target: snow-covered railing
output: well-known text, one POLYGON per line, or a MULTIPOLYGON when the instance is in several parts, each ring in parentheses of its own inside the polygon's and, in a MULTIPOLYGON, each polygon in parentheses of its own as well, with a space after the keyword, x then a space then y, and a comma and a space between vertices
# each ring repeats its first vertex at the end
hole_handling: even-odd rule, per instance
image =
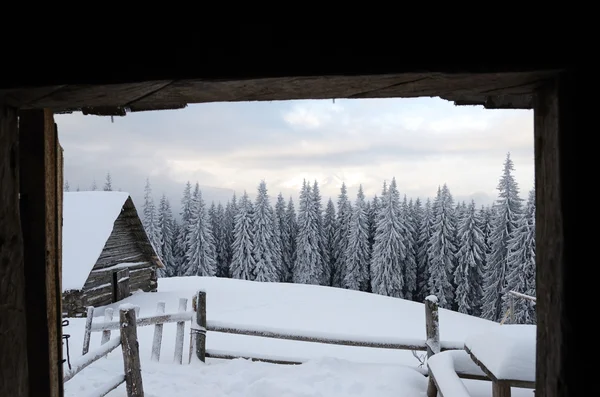
POLYGON ((506 320, 510 318, 510 323, 513 324, 515 323, 515 298, 523 299, 527 300, 536 304, 536 298, 516 291, 512 290, 508 292, 509 298, 509 306, 502 320, 501 319, 501 324, 505 324, 506 320))
POLYGON ((437 301, 435 296, 428 297, 428 301, 434 301, 435 305, 425 304, 426 316, 426 331, 427 339, 395 338, 381 338, 373 337, 369 338, 362 336, 333 334, 264 327, 260 326, 239 325, 217 321, 206 321, 206 295, 205 291, 199 291, 193 299, 192 307, 197 316, 196 321, 192 321, 192 333, 196 334, 195 343, 195 350, 198 358, 202 361, 207 357, 226 359, 241 358, 280 364, 300 364, 297 358, 288 360, 282 357, 252 356, 234 352, 206 350, 206 332, 216 332, 297 341, 360 347, 388 349, 395 349, 417 351, 428 351, 432 349, 436 352, 443 351, 464 349, 463 341, 439 341, 439 322, 437 318, 437 301))
MULTIPOLYGON (((151 356, 152 361, 159 361, 162 342, 162 336, 163 324, 168 323, 177 323, 177 327, 175 347, 174 361, 180 364, 183 364, 184 329, 186 321, 193 321, 196 317, 196 312, 192 311, 187 311, 187 303, 188 299, 182 297, 179 301, 179 311, 175 313, 165 314, 165 302, 158 302, 157 306, 156 315, 148 317, 137 317, 136 322, 136 326, 144 326, 155 325, 151 356)), ((82 352, 85 355, 89 349, 89 345, 92 332, 102 332, 102 339, 101 343, 105 344, 110 338, 112 330, 116 330, 120 328, 120 321, 113 321, 113 308, 106 308, 104 312, 104 322, 93 322, 94 307, 87 307, 87 319, 85 329, 83 348, 82 352)), ((132 306, 137 314, 139 314, 140 306, 132 306)))
MULTIPOLYGON (((67 382, 84 369, 101 358, 106 356, 121 345, 124 365, 124 373, 114 377, 93 392, 89 397, 103 397, 123 383, 126 383, 127 397, 143 397, 144 393, 141 372, 138 341, 137 342, 136 311, 134 305, 120 305, 120 319, 118 323, 120 330, 120 335, 111 339, 109 334, 103 333, 101 346, 97 349, 93 351, 89 351, 89 344, 90 334, 86 333, 84 340, 84 347, 82 356, 75 360, 65 372, 63 378, 63 383, 67 382)), ((86 314, 91 315, 86 322, 86 331, 92 323, 93 308, 89 307, 86 314)), ((112 318, 112 308, 109 313, 105 313, 105 318, 108 317, 112 318)))

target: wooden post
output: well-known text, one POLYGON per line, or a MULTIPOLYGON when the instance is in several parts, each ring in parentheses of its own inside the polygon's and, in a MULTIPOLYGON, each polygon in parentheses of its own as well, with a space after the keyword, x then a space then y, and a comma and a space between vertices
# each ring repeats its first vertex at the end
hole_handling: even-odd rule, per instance
POLYGON ((196 331, 196 356, 203 362, 205 362, 206 352, 206 329, 207 325, 206 308, 206 292, 202 291, 198 291, 197 296, 197 300, 196 321, 198 329, 196 331))
POLYGON ((514 295, 509 292, 509 304, 510 318, 510 322, 511 324, 515 324, 515 304, 514 299, 515 299, 514 295))
MULTIPOLYGON (((176 338, 174 358, 175 363, 183 364, 183 351, 184 339, 185 321, 177 322, 176 338)), ((185 312, 187 307, 187 298, 179 298, 179 305, 178 312, 185 312)))
POLYGON ((135 309, 129 307, 125 308, 120 308, 120 331, 123 356, 124 369, 127 397, 143 397, 144 394, 139 353, 139 345, 137 337, 137 330, 135 309))
MULTIPOLYGON (((106 308, 104 314, 104 322, 107 323, 112 321, 114 312, 113 308, 106 308)), ((111 335, 111 331, 109 330, 104 330, 103 329, 102 334, 101 344, 104 344, 110 340, 111 335)))
POLYGON ((21 231, 21 220, 19 210, 19 156, 17 110, 0 104, 0 336, 0 396, 28 396, 27 333, 25 292, 26 282, 24 266, 23 237, 21 231))
POLYGON ((503 381, 492 381, 492 397, 511 397, 511 388, 509 384, 503 381))
POLYGON ((136 306, 138 305, 134 306, 135 314, 136 314, 136 318, 139 318, 140 316, 140 308, 141 310, 140 306, 136 306))
MULTIPOLYGON (((425 300, 426 339, 427 353, 427 358, 430 358, 431 356, 440 352, 439 325, 438 298, 433 295, 429 295, 425 300)), ((427 397, 437 397, 437 387, 431 373, 429 375, 427 393, 427 397)))
MULTIPOLYGON (((151 360, 154 361, 159 362, 160 358, 160 353, 162 341, 163 325, 162 323, 158 323, 155 325, 151 356, 151 360)), ((165 310, 166 303, 161 301, 162 302, 158 302, 156 311, 157 315, 164 314, 165 310)))
POLYGON ((88 353, 89 349, 91 334, 91 328, 93 320, 94 307, 92 306, 88 306, 87 309, 86 320, 84 332, 83 346, 82 351, 82 355, 84 355, 88 353))
POLYGON ((26 304, 28 350, 29 390, 30 395, 42 395, 50 397, 57 397, 63 394, 62 351, 62 320, 60 280, 61 245, 59 237, 62 233, 62 186, 58 186, 62 173, 56 124, 51 109, 19 111, 20 210, 24 249, 24 266, 26 278, 25 294, 26 304))

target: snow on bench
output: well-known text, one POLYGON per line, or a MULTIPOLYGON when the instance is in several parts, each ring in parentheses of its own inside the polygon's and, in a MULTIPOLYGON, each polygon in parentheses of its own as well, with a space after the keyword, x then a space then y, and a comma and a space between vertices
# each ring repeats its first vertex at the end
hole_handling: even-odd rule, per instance
POLYGON ((472 360, 468 353, 463 350, 450 350, 433 355, 427 361, 430 374, 434 381, 438 392, 443 397, 471 397, 467 389, 460 378, 475 379, 487 379, 486 375, 472 360))
POLYGON ((478 334, 467 337, 465 344, 465 349, 470 355, 472 359, 493 382, 493 396, 510 396, 510 386, 535 389, 536 349, 536 325, 516 325, 511 324, 498 327, 483 334, 478 334))

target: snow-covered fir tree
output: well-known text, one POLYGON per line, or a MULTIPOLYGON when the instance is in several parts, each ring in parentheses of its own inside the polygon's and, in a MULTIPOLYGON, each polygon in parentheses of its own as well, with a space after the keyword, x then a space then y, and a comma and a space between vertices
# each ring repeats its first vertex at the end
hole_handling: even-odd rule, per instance
POLYGON ((224 217, 223 234, 223 243, 226 248, 225 254, 228 273, 227 277, 232 277, 231 270, 231 265, 233 258, 233 244, 234 238, 235 218, 237 214, 238 210, 238 203, 236 194, 234 193, 231 200, 227 202, 225 209, 224 217))
POLYGON ((172 241, 173 251, 172 249, 173 264, 170 271, 169 277, 175 277, 181 275, 180 267, 181 261, 178 259, 185 256, 185 252, 181 248, 179 244, 179 239, 181 226, 174 217, 173 221, 172 234, 172 241))
POLYGON ((275 208, 275 218, 276 232, 277 236, 276 240, 279 252, 278 268, 279 272, 279 281, 287 281, 288 273, 288 269, 293 268, 293 262, 289 261, 289 257, 286 253, 286 248, 289 238, 289 233, 286 214, 286 202, 282 194, 280 192, 277 197, 275 208))
POLYGON ((483 292, 482 286, 483 278, 483 269, 485 253, 485 243, 483 233, 480 227, 481 221, 478 213, 475 207, 475 202, 473 200, 462 215, 461 219, 458 225, 458 250, 456 254, 456 267, 454 273, 454 282, 456 286, 455 299, 457 310, 462 313, 478 316, 480 312, 480 305, 483 292))
POLYGON ((287 266, 282 268, 284 275, 281 281, 288 282, 293 282, 293 272, 296 255, 296 242, 298 231, 297 217, 293 200, 290 196, 286 210, 286 223, 285 221, 286 229, 283 251, 284 262, 287 266))
POLYGON ((276 282, 280 280, 280 271, 278 261, 278 252, 276 244, 275 227, 275 220, 272 207, 270 203, 265 180, 262 180, 259 185, 254 209, 253 226, 254 243, 253 248, 253 254, 255 261, 254 280, 261 282, 276 282))
POLYGON ((438 194, 433 205, 433 221, 428 253, 429 257, 429 277, 428 284, 430 294, 437 296, 440 307, 450 309, 454 302, 454 288, 452 282, 452 276, 454 271, 454 267, 456 248, 456 227, 454 215, 454 207, 453 198, 446 184, 444 184, 442 188, 438 190, 438 194))
POLYGON ((498 198, 494 206, 495 212, 493 216, 490 240, 490 251, 487 257, 484 285, 484 293, 482 307, 482 317, 489 320, 498 321, 503 317, 501 297, 505 287, 507 271, 509 242, 511 235, 517 227, 522 211, 522 200, 519 196, 519 189, 513 175, 514 165, 509 152, 504 163, 503 173, 497 186, 498 198))
POLYGON ((378 213, 380 209, 380 200, 378 196, 374 194, 374 196, 370 203, 369 210, 369 240, 370 250, 372 251, 375 239, 376 229, 377 225, 378 213))
POLYGON ((323 223, 324 241, 325 249, 328 254, 328 260, 325 264, 324 271, 324 278, 327 286, 333 286, 333 279, 335 263, 335 256, 334 254, 336 249, 335 240, 337 225, 336 213, 334 204, 331 198, 329 198, 326 207, 323 223))
POLYGON ((111 191, 113 190, 112 185, 112 178, 110 173, 109 171, 106 175, 105 183, 103 189, 105 191, 111 191))
POLYGON ((342 282, 342 288, 365 291, 368 288, 366 284, 370 277, 366 273, 370 271, 369 261, 371 256, 369 250, 368 217, 363 189, 360 184, 350 222, 349 229, 348 244, 346 248, 345 257, 345 265, 344 278, 342 282))
POLYGON ((406 248, 404 244, 404 238, 402 235, 404 229, 401 224, 400 207, 400 197, 397 189, 395 177, 393 178, 388 189, 384 183, 384 191, 381 197, 381 206, 378 217, 377 230, 374 243, 371 264, 371 280, 373 293, 399 298, 403 298, 404 282, 403 276, 404 272, 404 259, 406 256, 406 248))
POLYGON ((216 260, 217 269, 216 274, 217 277, 228 277, 228 268, 226 259, 227 249, 224 242, 224 229, 225 225, 224 218, 224 210, 222 204, 215 205, 213 201, 209 210, 209 214, 213 236, 215 242, 216 260))
POLYGON ((328 253, 325 248, 323 222, 323 215, 322 200, 318 183, 315 179, 311 194, 314 210, 317 232, 317 243, 319 247, 320 257, 321 257, 319 266, 320 268, 319 272, 323 275, 320 284, 327 285, 326 274, 326 265, 329 261, 328 253))
POLYGON ((159 269, 158 276, 161 277, 170 277, 174 275, 175 265, 173 254, 173 224, 174 220, 170 204, 165 194, 162 194, 159 204, 158 218, 158 222, 161 238, 161 244, 159 254, 162 262, 165 267, 164 269, 159 269))
POLYGON ((403 230, 404 243, 406 248, 406 257, 404 261, 405 265, 404 282, 404 299, 413 300, 417 289, 417 240, 415 240, 416 231, 416 227, 411 206, 410 207, 406 196, 405 194, 401 206, 401 222, 405 230, 403 230))
POLYGON ((65 181, 64 188, 63 190, 66 192, 69 192, 70 190, 70 186, 68 181, 69 180, 65 181))
POLYGON ((77 185, 76 190, 78 193, 80 190, 80 189, 79 185, 77 185))
POLYGON ((237 213, 235 217, 234 238, 232 245, 233 253, 230 269, 232 278, 247 280, 254 280, 255 262, 253 254, 254 247, 253 208, 253 204, 245 191, 238 204, 237 213))
POLYGON ((417 242, 417 289, 415 293, 415 301, 423 302, 429 294, 429 287, 428 285, 430 273, 430 269, 429 250, 432 232, 433 218, 431 201, 428 197, 422 210, 417 242))
MULTIPOLYGON (((181 202, 181 213, 180 211, 181 220, 178 234, 175 241, 176 253, 174 259, 176 263, 177 272, 176 276, 182 276, 187 268, 187 261, 186 254, 189 250, 188 239, 189 231, 191 226, 192 212, 192 184, 188 181, 185 186, 181 202)), ((198 191, 193 194, 197 196, 198 191)))
POLYGON ((161 235, 157 211, 154 202, 152 194, 152 190, 149 179, 146 180, 144 199, 143 212, 143 224, 147 235, 156 253, 160 253, 162 236, 161 235))
MULTIPOLYGON (((516 228, 510 238, 507 262, 508 270, 503 298, 503 311, 509 310, 509 291, 515 291, 527 295, 536 297, 536 268, 535 259, 536 255, 535 232, 535 214, 536 210, 535 197, 535 189, 532 189, 529 193, 527 202, 522 215, 519 220, 516 228)), ((528 300, 513 297, 514 307, 514 322, 521 324, 536 324, 536 310, 534 302, 528 300)))
POLYGON ((333 281, 332 286, 337 287, 341 287, 345 276, 344 272, 346 267, 345 262, 345 254, 348 244, 349 228, 352 212, 352 207, 348 197, 346 183, 342 183, 337 203, 337 227, 335 241, 335 251, 332 259, 335 265, 333 271, 332 277, 333 281))
POLYGON ((195 275, 212 277, 216 275, 217 266, 216 261, 216 249, 210 221, 204 200, 197 184, 198 190, 198 194, 193 196, 191 207, 192 216, 188 232, 187 240, 189 248, 186 254, 187 262, 187 266, 185 275, 190 276, 195 275))
POLYGON ((317 227, 317 219, 311 185, 304 180, 300 194, 300 199, 298 217, 298 232, 296 242, 296 256, 294 265, 293 278, 294 283, 309 284, 319 285, 323 279, 323 261, 321 255, 321 248, 319 244, 321 232, 317 227))
POLYGON ((90 189, 92 191, 97 191, 97 184, 95 179, 94 178, 90 189))

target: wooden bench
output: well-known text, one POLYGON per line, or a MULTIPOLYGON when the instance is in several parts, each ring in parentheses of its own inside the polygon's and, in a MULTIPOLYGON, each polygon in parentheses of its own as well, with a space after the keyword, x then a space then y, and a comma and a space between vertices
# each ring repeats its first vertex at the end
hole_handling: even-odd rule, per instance
POLYGON ((469 393, 461 379, 490 380, 479 366, 474 362, 466 351, 462 350, 449 350, 433 355, 427 360, 427 364, 429 371, 429 375, 433 380, 437 390, 428 390, 428 397, 435 397, 438 393, 443 397, 470 397, 469 393))
POLYGON ((470 356, 472 360, 488 377, 492 382, 492 397, 511 397, 511 387, 517 387, 535 389, 536 328, 534 325, 510 325, 502 325, 484 334, 479 334, 468 337, 465 342, 465 350, 470 356))

